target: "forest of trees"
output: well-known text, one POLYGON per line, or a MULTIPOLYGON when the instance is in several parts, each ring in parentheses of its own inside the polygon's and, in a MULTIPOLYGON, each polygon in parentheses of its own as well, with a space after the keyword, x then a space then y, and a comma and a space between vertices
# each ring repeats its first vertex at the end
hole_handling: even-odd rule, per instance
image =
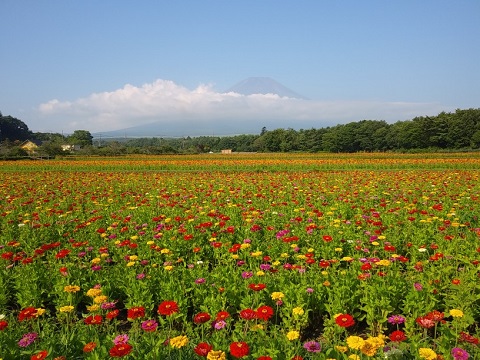
POLYGON ((48 156, 65 155, 60 145, 67 144, 80 145, 81 149, 77 153, 89 155, 156 154, 173 154, 219 152, 223 149, 230 149, 235 152, 362 152, 385 151, 432 151, 455 150, 468 151, 480 149, 480 109, 459 109, 451 113, 442 112, 436 116, 423 116, 390 124, 382 120, 366 120, 317 129, 270 129, 263 128, 259 134, 216 137, 212 136, 175 138, 102 139, 94 139, 88 130, 77 130, 69 136, 55 133, 32 133, 24 123, 18 119, 0 114, 0 157, 18 146, 19 142, 29 139, 42 141, 40 150, 48 156))

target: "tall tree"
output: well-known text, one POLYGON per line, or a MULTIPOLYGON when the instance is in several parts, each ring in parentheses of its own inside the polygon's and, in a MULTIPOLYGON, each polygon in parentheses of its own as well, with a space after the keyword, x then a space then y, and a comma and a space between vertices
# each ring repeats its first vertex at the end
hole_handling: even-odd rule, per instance
POLYGON ((18 119, 11 116, 4 116, 0 114, 0 141, 3 141, 7 139, 13 141, 18 140, 22 141, 27 140, 32 137, 32 132, 29 130, 27 125, 22 121, 18 119))
POLYGON ((93 137, 89 131, 83 130, 75 130, 74 133, 67 138, 69 142, 69 143, 82 146, 93 145, 93 137))

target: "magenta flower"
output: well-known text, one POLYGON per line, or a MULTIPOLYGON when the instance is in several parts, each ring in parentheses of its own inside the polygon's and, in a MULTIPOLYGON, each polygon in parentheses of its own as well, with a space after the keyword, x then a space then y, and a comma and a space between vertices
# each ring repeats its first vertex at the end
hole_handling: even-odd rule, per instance
POLYGON ((23 335, 21 339, 19 340, 18 345, 21 347, 26 347, 33 343, 38 337, 38 334, 34 332, 32 333, 28 333, 23 335))
POLYGON ((311 352, 316 353, 321 351, 321 347, 320 343, 319 343, 315 341, 308 341, 310 342, 306 342, 303 346, 308 352, 311 352))
POLYGON ((400 324, 404 323, 406 319, 403 316, 399 315, 393 315, 387 318, 388 322, 388 323, 393 324, 400 324))
POLYGON ((469 357, 469 353, 461 348, 456 347, 452 349, 451 353, 452 357, 456 360, 467 360, 469 357))
POLYGON ((158 326, 158 323, 154 320, 145 320, 147 321, 143 321, 141 325, 142 329, 147 332, 152 332, 156 330, 158 326))

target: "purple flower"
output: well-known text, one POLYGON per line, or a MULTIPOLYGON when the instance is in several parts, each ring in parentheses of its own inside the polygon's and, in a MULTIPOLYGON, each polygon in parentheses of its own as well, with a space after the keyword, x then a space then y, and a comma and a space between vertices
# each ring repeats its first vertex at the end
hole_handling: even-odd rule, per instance
POLYGON ((111 309, 115 309, 116 305, 116 301, 112 302, 106 302, 101 304, 101 308, 104 310, 111 309))
POLYGON ((21 347, 26 347, 30 345, 32 343, 38 338, 38 334, 34 332, 32 333, 28 333, 23 335, 21 339, 18 341, 18 345, 21 347))
POLYGON ((197 284, 201 284, 205 283, 206 279, 205 281, 205 278, 199 278, 195 280, 196 285, 197 284))
POLYGON ((147 320, 142 322, 141 326, 144 331, 151 332, 155 331, 158 326, 158 323, 154 320, 147 320))
POLYGON ((270 264, 260 264, 260 266, 259 266, 261 270, 266 271, 270 270, 271 266, 270 264))
POLYGON ((92 271, 97 271, 101 269, 102 267, 99 265, 93 265, 91 268, 92 271))
POLYGON ((307 288, 306 291, 308 293, 313 293, 314 291, 314 289, 312 288, 307 288))
POLYGON ((388 322, 388 323, 393 324, 400 324, 404 323, 406 319, 403 316, 399 315, 393 315, 387 318, 388 322))
POLYGON ((454 347, 451 352, 452 357, 456 360, 467 360, 469 357, 469 353, 466 351, 460 348, 454 347))
POLYGON ((423 290, 423 286, 419 283, 415 283, 414 286, 414 287, 417 291, 421 291, 423 290))
POLYGON ((140 280, 145 278, 146 275, 143 273, 141 273, 137 275, 136 278, 136 279, 140 280))
POLYGON ((321 347, 320 343, 313 341, 308 341, 310 342, 306 342, 303 346, 308 352, 311 352, 316 353, 321 351, 321 347))

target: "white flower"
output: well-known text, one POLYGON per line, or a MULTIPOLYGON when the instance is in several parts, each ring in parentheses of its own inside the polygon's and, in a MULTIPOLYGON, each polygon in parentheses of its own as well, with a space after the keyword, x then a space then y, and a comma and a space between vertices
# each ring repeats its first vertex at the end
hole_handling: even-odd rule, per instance
POLYGON ((421 252, 425 252, 428 250, 425 248, 419 248, 418 251, 421 252))

